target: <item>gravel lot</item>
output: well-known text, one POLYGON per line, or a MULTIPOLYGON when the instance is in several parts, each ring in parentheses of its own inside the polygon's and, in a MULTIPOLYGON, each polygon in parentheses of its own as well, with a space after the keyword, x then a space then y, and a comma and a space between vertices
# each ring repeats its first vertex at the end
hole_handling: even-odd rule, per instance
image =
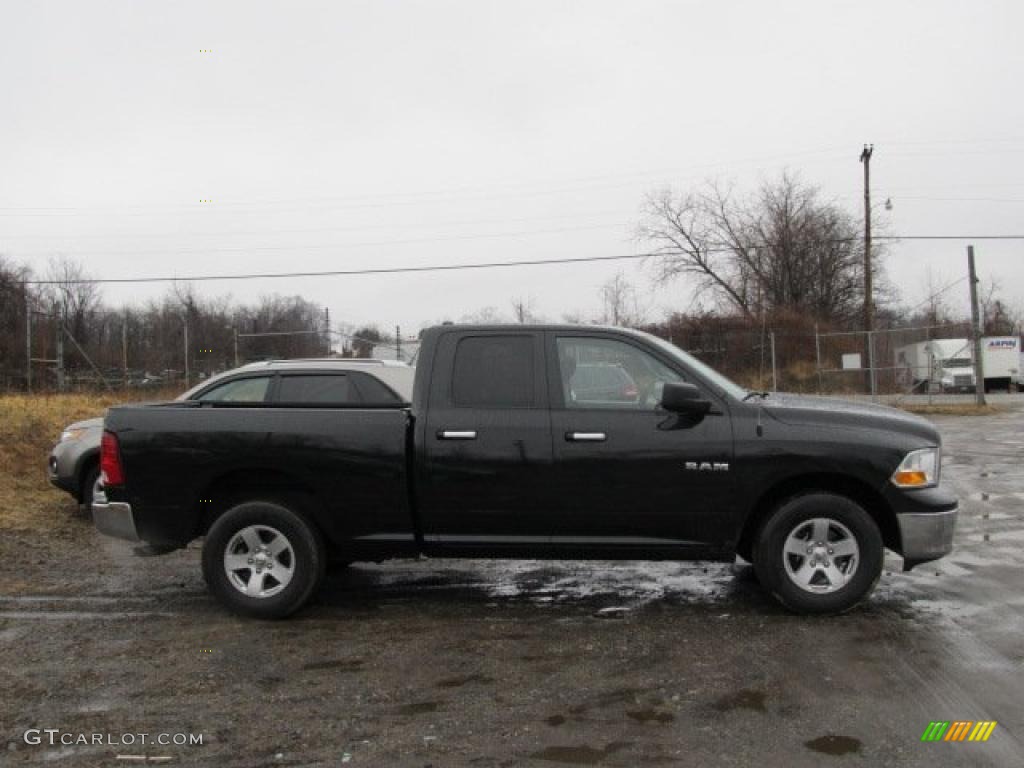
POLYGON ((935 417, 947 440, 943 475, 963 501, 955 553, 906 575, 893 555, 872 601, 848 616, 817 620, 790 616, 761 593, 748 567, 707 564, 462 561, 406 561, 360 566, 333 575, 314 605, 289 622, 263 623, 229 617, 206 594, 199 572, 198 547, 160 558, 136 558, 130 546, 98 536, 84 518, 57 537, 29 531, 12 532, 0 541, 0 723, 0 764, 130 765, 117 754, 172 758, 163 764, 217 766, 553 766, 557 765, 846 766, 1022 765, 1024 753, 1024 409, 980 417, 935 417), (202 733, 203 746, 107 745, 65 747, 23 743, 28 728, 57 728, 72 734, 202 733), (923 743, 918 739, 930 720, 995 720, 1000 722, 988 743, 923 743))

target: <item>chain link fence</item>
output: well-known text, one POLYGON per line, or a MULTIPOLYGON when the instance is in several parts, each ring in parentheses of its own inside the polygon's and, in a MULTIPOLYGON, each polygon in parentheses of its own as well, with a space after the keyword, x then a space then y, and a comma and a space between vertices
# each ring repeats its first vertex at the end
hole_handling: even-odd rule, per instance
MULTIPOLYGON (((975 391, 969 322, 871 331, 824 331, 765 327, 755 330, 699 323, 670 335, 669 340, 744 386, 759 390, 890 399, 911 396, 946 398, 975 391)), ((309 339, 307 356, 323 355, 329 347, 322 331, 285 331, 237 334, 234 347, 218 355, 198 342, 191 343, 187 371, 184 365, 153 370, 134 367, 126 350, 120 366, 95 366, 82 349, 65 348, 54 328, 36 335, 32 349, 34 390, 186 388, 204 378, 250 360, 293 356, 275 348, 285 338, 309 339)), ((983 339, 986 390, 1016 392, 1021 382, 1020 335, 983 339)), ((396 343, 393 339, 365 340, 374 357, 415 361, 419 340, 411 337, 396 343)), ((4 368, 0 370, 0 386, 6 390, 27 388, 24 368, 4 368)), ((331 331, 333 341, 352 341, 358 337, 331 331)), ((177 357, 183 362, 185 351, 183 347, 177 357)))
MULTIPOLYGON (((726 329, 684 332, 669 340, 741 384, 752 389, 813 394, 880 397, 885 399, 914 395, 948 399, 956 395, 975 392, 970 323, 950 324, 864 331, 824 331, 774 330, 767 326, 761 331, 726 329)), ((985 390, 1016 392, 1021 384, 1021 336, 983 338, 985 390)))

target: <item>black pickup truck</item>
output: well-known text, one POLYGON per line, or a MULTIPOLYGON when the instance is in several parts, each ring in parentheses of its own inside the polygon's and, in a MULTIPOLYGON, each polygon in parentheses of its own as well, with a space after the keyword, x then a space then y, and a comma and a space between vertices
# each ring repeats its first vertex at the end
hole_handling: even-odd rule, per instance
POLYGON ((753 563, 759 581, 793 611, 832 614, 848 609, 869 594, 881 574, 884 546, 902 555, 906 569, 949 553, 959 504, 940 483, 940 435, 927 421, 891 408, 819 398, 746 391, 666 341, 633 330, 571 326, 443 326, 425 331, 410 397, 398 393, 356 401, 331 394, 350 391, 329 361, 311 361, 275 371, 246 368, 220 378, 235 396, 111 408, 106 417, 101 453, 102 482, 92 508, 99 531, 170 551, 204 536, 202 566, 210 590, 236 612, 266 618, 287 616, 305 603, 323 578, 328 558, 355 562, 408 556, 732 560, 737 554, 753 563))

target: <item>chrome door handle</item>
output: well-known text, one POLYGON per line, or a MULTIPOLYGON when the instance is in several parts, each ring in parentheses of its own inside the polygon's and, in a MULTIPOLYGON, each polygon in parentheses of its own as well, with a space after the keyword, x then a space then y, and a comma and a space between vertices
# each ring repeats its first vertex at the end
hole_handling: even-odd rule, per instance
POLYGON ((604 442, 606 439, 606 434, 602 432, 566 432, 565 437, 566 441, 575 442, 604 442))
POLYGON ((475 440, 477 436, 476 431, 469 430, 463 431, 455 431, 443 430, 436 433, 439 440, 475 440))

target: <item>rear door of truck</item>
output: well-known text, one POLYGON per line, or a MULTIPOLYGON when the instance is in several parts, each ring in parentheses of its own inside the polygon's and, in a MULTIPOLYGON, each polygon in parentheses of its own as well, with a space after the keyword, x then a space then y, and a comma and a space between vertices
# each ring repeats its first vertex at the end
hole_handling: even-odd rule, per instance
POLYGON ((429 545, 475 546, 505 548, 526 547, 548 543, 551 528, 550 501, 544 487, 553 460, 542 332, 498 329, 493 330, 454 330, 440 335, 433 361, 417 483, 417 505, 425 542, 429 545))

